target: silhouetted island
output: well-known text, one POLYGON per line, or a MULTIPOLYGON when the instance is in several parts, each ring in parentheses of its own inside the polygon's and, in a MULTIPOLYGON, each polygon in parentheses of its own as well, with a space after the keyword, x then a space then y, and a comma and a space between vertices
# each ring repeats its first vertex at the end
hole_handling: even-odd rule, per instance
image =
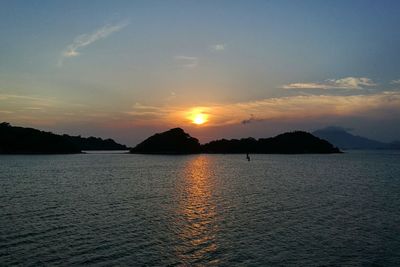
POLYGON ((275 137, 258 139, 250 138, 226 140, 227 139, 212 141, 201 146, 197 139, 191 136, 180 128, 175 128, 165 132, 155 134, 133 148, 130 152, 142 154, 183 154, 206 153, 218 153, 222 154, 229 153, 242 153, 277 154, 293 154, 316 153, 341 153, 341 151, 328 142, 312 135, 306 132, 298 131, 281 134, 275 137))
POLYGON ((111 139, 102 140, 104 139, 94 137, 84 138, 80 136, 59 135, 49 132, 41 131, 36 129, 12 126, 8 122, 0 123, 0 154, 61 154, 80 153, 84 150, 126 150, 129 148, 124 145, 119 144, 111 139))
POLYGON ((235 139, 229 140, 224 139, 220 140, 212 141, 206 144, 202 145, 202 151, 206 153, 249 153, 272 154, 294 154, 317 153, 340 153, 339 149, 335 147, 327 141, 316 137, 309 133, 301 131, 294 131, 285 133, 269 138, 262 138, 258 139, 252 138, 235 139))
POLYGON ((201 147, 199 141, 195 138, 184 132, 184 130, 180 128, 174 128, 162 133, 158 133, 148 138, 138 145, 130 150, 131 153, 148 154, 193 154, 201 152, 201 147))

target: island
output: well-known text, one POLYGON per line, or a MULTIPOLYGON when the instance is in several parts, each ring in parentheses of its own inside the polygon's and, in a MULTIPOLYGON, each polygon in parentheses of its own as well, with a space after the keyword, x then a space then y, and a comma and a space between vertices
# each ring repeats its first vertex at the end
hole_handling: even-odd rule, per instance
POLYGON ((327 141, 319 138, 307 132, 299 131, 284 133, 274 137, 257 139, 253 138, 233 139, 230 140, 224 139, 214 141, 201 145, 197 139, 192 137, 181 128, 174 128, 162 133, 158 133, 148 138, 130 150, 131 153, 140 154, 188 154, 205 153, 234 154, 238 153, 277 154, 300 154, 315 153, 319 154, 342 153, 339 149, 335 147, 327 141))
POLYGON ((0 154, 65 154, 80 153, 85 150, 128 150, 128 147, 117 143, 111 139, 103 139, 95 137, 90 137, 86 138, 79 136, 60 135, 31 128, 13 126, 6 122, 0 123, 0 154))
MULTIPOLYGON (((133 148, 130 149, 130 153, 137 154, 196 154, 200 153, 217 154, 236 154, 240 153, 265 154, 299 154, 316 153, 320 154, 341 153, 339 149, 327 141, 317 137, 312 134, 302 131, 287 132, 273 137, 256 139, 251 137, 239 139, 222 139, 209 142, 205 144, 200 144, 198 139, 190 135, 180 128, 174 128, 167 131, 155 134, 146 139, 133 148)), ((117 143, 111 139, 103 139, 96 137, 90 137, 72 136, 64 134, 60 135, 31 128, 13 126, 6 122, 0 123, 0 154, 64 154, 81 153, 88 150, 129 150, 127 146, 117 143)))
POLYGON ((140 154, 193 154, 201 152, 201 146, 197 138, 192 137, 181 128, 174 128, 169 130, 162 133, 158 133, 148 138, 130 150, 131 153, 140 154))

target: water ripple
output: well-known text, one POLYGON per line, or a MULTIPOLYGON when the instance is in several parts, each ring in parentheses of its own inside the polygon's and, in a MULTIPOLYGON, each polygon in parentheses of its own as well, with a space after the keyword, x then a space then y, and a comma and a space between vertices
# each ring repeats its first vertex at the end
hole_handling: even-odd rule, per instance
POLYGON ((319 266, 323 265, 370 266, 397 266, 400 261, 400 209, 400 154, 349 153, 340 155, 254 155, 250 163, 241 155, 148 156, 130 155, 1 156, 0 171, 0 265, 40 266, 45 265, 77 266, 84 265, 115 266, 126 265, 149 266, 272 266, 319 266))

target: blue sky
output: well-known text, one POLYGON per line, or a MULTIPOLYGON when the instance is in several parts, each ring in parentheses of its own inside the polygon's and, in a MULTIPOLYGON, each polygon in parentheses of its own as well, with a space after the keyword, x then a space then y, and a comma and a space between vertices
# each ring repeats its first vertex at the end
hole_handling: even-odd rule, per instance
POLYGON ((189 1, 0 1, 0 118, 13 124, 31 126, 43 129, 74 134, 108 136, 129 144, 135 144, 150 133, 176 126, 183 127, 203 141, 219 137, 266 136, 293 129, 312 130, 333 124, 353 128, 355 133, 383 140, 399 139, 400 81, 400 15, 400 1, 189 1), (209 118, 203 126, 193 125, 190 120, 193 112, 202 113, 209 118), (252 122, 243 124, 244 119, 252 122))

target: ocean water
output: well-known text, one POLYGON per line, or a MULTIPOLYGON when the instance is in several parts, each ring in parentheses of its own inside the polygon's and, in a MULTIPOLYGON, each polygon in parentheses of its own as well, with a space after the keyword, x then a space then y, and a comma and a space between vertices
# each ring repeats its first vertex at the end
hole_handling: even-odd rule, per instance
POLYGON ((0 156, 0 266, 73 266, 82 265, 105 266, 194 266, 313 266, 328 265, 351 266, 400 266, 400 152, 372 151, 329 155, 251 155, 252 159, 249 163, 243 155, 206 155, 172 156, 118 154, 102 154, 14 156, 0 156))

